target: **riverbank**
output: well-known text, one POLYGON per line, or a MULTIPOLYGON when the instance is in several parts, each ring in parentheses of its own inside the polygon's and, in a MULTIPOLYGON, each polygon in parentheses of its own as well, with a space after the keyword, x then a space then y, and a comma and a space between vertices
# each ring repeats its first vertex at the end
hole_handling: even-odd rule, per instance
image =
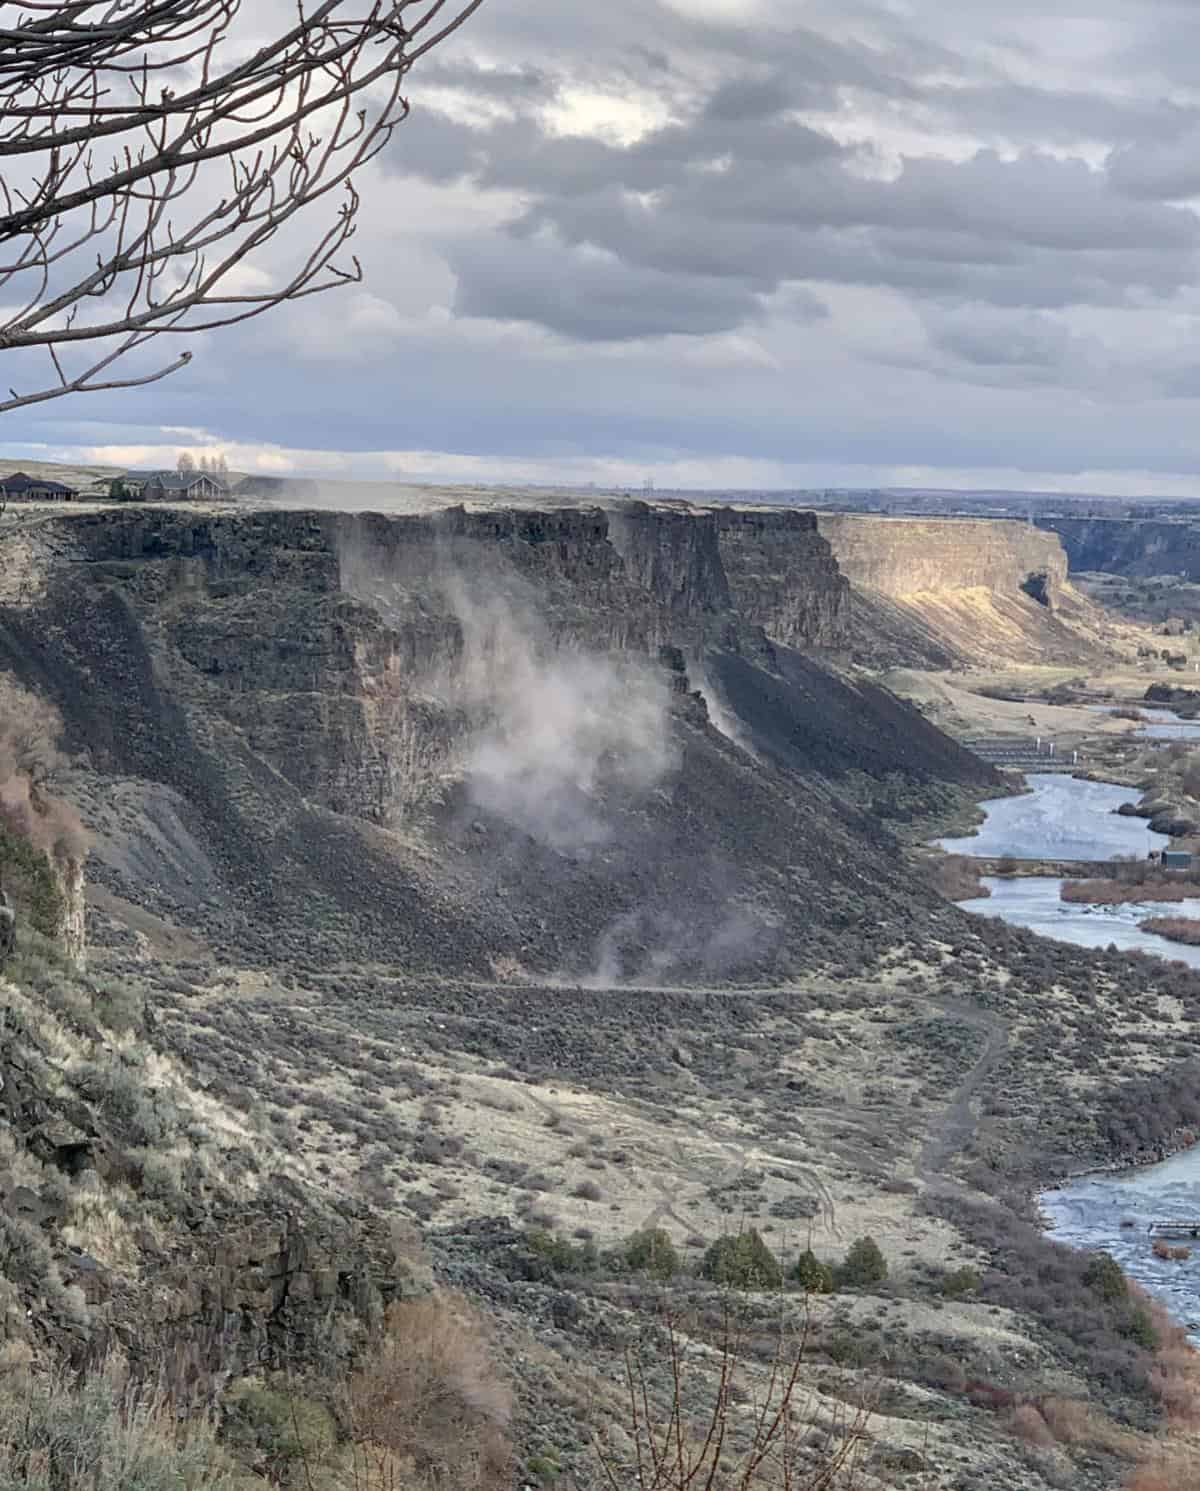
POLYGON ((1157 880, 1136 884, 1113 878, 1093 879, 1065 880, 1061 890, 1061 899, 1065 902, 1098 906, 1132 904, 1186 902, 1200 897, 1200 885, 1191 880, 1157 880))
POLYGON ((1153 917, 1139 923, 1141 930, 1149 932, 1174 942, 1189 946, 1200 946, 1200 919, 1175 917, 1153 917))

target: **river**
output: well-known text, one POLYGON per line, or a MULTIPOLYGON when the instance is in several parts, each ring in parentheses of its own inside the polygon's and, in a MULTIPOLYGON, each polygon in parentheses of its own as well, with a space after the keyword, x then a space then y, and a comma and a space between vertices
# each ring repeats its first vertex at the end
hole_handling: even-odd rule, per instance
MULTIPOLYGON (((1137 737, 1162 740, 1183 740, 1200 738, 1200 720, 1184 720, 1174 710, 1138 705, 1138 710, 1144 721, 1132 734, 1137 737)), ((1116 707, 1103 705, 1087 706, 1095 712, 1112 716, 1116 711, 1116 707)))
POLYGON ((1116 808, 1140 796, 1135 790, 1107 783, 1084 781, 1065 774, 1031 773, 1026 779, 1031 790, 1025 795, 988 800, 981 804, 987 817, 976 835, 942 839, 937 843, 948 852, 973 857, 999 857, 1105 860, 1121 855, 1143 858, 1153 849, 1167 845, 1167 836, 1151 832, 1142 819, 1118 816, 1116 808))
MULTIPOLYGON (((1161 1261, 1153 1257, 1146 1229, 1152 1220, 1200 1219, 1200 1149, 1198 1145, 1159 1165, 1112 1176, 1087 1177, 1041 1195, 1039 1204, 1053 1237, 1071 1246, 1110 1252, 1131 1276, 1155 1294, 1200 1344, 1200 1238, 1191 1259, 1181 1263, 1161 1261)), ((1124 787, 1080 781, 1064 775, 1034 774, 1027 779, 1032 790, 1026 795, 984 802, 986 820, 977 836, 939 841, 951 853, 988 857, 1104 859, 1119 854, 1142 856, 1168 841, 1148 830, 1142 820, 1118 816, 1114 810, 1134 795, 1124 787)), ((1098 906, 1062 902, 1061 880, 1047 877, 987 878, 991 896, 959 903, 966 911, 1000 918, 1064 943, 1145 951, 1200 968, 1200 949, 1172 943, 1139 930, 1137 922, 1152 915, 1200 916, 1200 897, 1181 902, 1098 906)))
POLYGON ((1103 948, 1114 946, 1122 951, 1142 951, 1189 964, 1200 970, 1200 948, 1177 943, 1139 929, 1138 923, 1145 918, 1161 916, 1200 919, 1200 897, 1178 902, 1158 902, 1105 906, 1064 902, 1061 898, 1062 879, 1042 877, 985 878, 983 882, 991 896, 957 903, 966 911, 999 918, 1052 939, 1082 947, 1103 948))
POLYGON ((1194 1339, 1200 1345, 1200 1240, 1190 1244, 1194 1255, 1183 1263, 1155 1259, 1146 1230, 1152 1220, 1200 1219, 1200 1147, 1193 1147, 1158 1165, 1113 1175, 1077 1179, 1063 1188, 1043 1192, 1038 1202, 1054 1240, 1082 1249, 1109 1251, 1130 1276, 1162 1300, 1175 1319, 1186 1326, 1194 1339))

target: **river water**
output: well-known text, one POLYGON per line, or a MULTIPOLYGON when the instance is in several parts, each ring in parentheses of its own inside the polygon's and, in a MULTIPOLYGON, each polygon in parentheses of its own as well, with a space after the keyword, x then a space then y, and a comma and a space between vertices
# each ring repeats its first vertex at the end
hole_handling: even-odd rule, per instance
POLYGON ((1082 1178, 1039 1196, 1039 1205, 1054 1240, 1086 1250, 1110 1252, 1128 1274, 1161 1299, 1174 1317, 1200 1342, 1200 1239, 1185 1244, 1193 1248, 1193 1256, 1183 1263, 1155 1259, 1147 1229, 1152 1221, 1178 1219, 1191 1221, 1200 1218, 1200 1148, 1194 1147, 1158 1165, 1117 1175, 1082 1178))
POLYGON ((966 911, 999 918, 1052 939, 1082 947, 1103 948, 1114 946, 1123 952, 1137 950, 1180 961, 1200 970, 1200 948, 1177 943, 1139 929, 1139 921, 1160 916, 1200 919, 1200 897, 1178 902, 1160 902, 1105 906, 1064 902, 1061 897, 1062 880, 1044 877, 985 878, 983 882, 992 895, 957 903, 966 911))
POLYGON ((986 819, 976 835, 937 841, 946 851, 965 856, 1105 860, 1122 855, 1143 858, 1152 850, 1168 843, 1166 836, 1150 832, 1144 820, 1116 815, 1119 805, 1136 800, 1140 794, 1131 788, 1080 780, 1065 774, 1031 773, 1026 779, 1031 791, 1024 795, 984 801, 986 819))
MULTIPOLYGON (((1200 738, 1200 720, 1184 720, 1173 710, 1138 705, 1138 709, 1144 720, 1132 734, 1137 737, 1164 740, 1184 740, 1200 738)), ((1111 715, 1116 711, 1113 706, 1093 705, 1088 707, 1096 712, 1111 715)))
MULTIPOLYGON (((1200 1219, 1200 1149, 1199 1145, 1159 1165, 1112 1176, 1088 1177, 1040 1195, 1040 1206, 1053 1237, 1071 1246, 1112 1253, 1128 1274, 1154 1293, 1200 1344, 1200 1238, 1188 1262, 1166 1262, 1153 1258, 1147 1229, 1151 1220, 1200 1219)), ((1113 810, 1134 795, 1127 788, 1076 780, 1064 775, 1029 775, 1029 794, 983 803, 987 818, 977 836, 939 841, 951 853, 988 857, 1104 859, 1120 854, 1141 856, 1167 842, 1164 836, 1150 833, 1142 820, 1117 816, 1113 810)), ((1138 930, 1137 922, 1153 915, 1171 915, 1200 918, 1200 896, 1183 902, 1098 906, 1062 902, 1061 880, 1042 876, 985 879, 992 896, 959 903, 966 911, 1000 918, 1056 940, 1080 946, 1138 949, 1200 968, 1200 948, 1186 947, 1138 930)))

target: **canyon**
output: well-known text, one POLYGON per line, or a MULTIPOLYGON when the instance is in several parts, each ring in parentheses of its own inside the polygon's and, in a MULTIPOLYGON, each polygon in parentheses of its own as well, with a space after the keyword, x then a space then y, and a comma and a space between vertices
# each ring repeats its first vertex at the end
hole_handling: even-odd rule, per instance
POLYGON ((844 642, 852 591, 811 514, 731 510, 680 513, 635 503, 614 511, 450 509, 413 515, 115 509, 48 516, 10 536, 0 663, 59 708, 94 836, 90 878, 127 902, 152 897, 155 912, 248 946, 282 916, 291 936, 327 938, 333 925, 412 966, 486 969, 502 959, 582 974, 618 922, 633 959, 655 952, 652 925, 672 925, 684 900, 716 920, 746 922, 744 970, 818 960, 822 928, 839 925, 867 888, 903 918, 913 897, 885 863, 887 802, 985 783, 988 771, 869 679, 841 674, 822 661, 844 642), (716 728, 735 695, 733 739, 716 728), (874 847, 857 865, 858 841, 874 847))
MULTIPOLYGON (((869 1234, 889 1264, 889 1281, 778 1305, 817 1317, 804 1384, 819 1424, 879 1382, 861 1485, 984 1488, 1116 1487, 1130 1462, 1103 1440, 1030 1453, 1009 1424, 1010 1403, 1082 1402, 1146 1434, 1160 1411, 1125 1308, 1099 1300, 1078 1330, 1083 1265, 1041 1240, 1027 1197, 1047 1177, 1169 1150, 1194 1118, 1188 1030, 1200 1011, 1200 981, 1187 969, 1139 966, 1105 949, 1064 949, 943 900, 916 845, 1006 788, 998 773, 879 682, 882 667, 944 669, 998 656, 1071 663, 1126 638, 1073 590, 1058 539, 1018 523, 962 524, 669 502, 455 498, 386 511, 86 505, 27 509, 3 529, 0 670, 62 718, 60 791, 87 823, 85 972, 33 938, 5 972, 0 1226, 35 1228, 41 1268, 0 1297, 11 1338, 80 1366, 117 1342, 138 1366, 185 1359, 194 1402, 220 1407, 234 1386, 355 1361, 386 1308, 452 1289, 488 1314, 490 1347, 513 1386, 523 1483, 600 1484, 591 1436, 608 1432, 624 1348, 664 1309, 685 1308, 701 1337, 717 1304, 702 1261, 714 1241, 752 1226, 788 1269, 806 1246, 832 1262, 869 1234), (683 1260, 672 1284, 623 1263, 630 1239, 661 1228, 683 1260)), ((764 1332, 776 1300, 747 1303, 764 1332)))

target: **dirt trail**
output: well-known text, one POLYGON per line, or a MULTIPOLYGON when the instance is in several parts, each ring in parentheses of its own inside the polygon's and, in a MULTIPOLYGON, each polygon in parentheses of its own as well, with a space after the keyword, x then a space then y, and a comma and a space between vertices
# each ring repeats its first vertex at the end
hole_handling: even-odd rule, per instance
POLYGON ((944 1174, 946 1164, 970 1142, 979 1123, 972 1105, 981 1088, 999 1060, 1007 1050, 1010 1028, 1008 1022, 999 1017, 949 999, 935 1001, 941 1009, 965 1024, 984 1033, 986 1038, 983 1052, 956 1091, 950 1104, 935 1124, 921 1151, 917 1164, 917 1174, 926 1184, 948 1186, 956 1184, 944 1174))

